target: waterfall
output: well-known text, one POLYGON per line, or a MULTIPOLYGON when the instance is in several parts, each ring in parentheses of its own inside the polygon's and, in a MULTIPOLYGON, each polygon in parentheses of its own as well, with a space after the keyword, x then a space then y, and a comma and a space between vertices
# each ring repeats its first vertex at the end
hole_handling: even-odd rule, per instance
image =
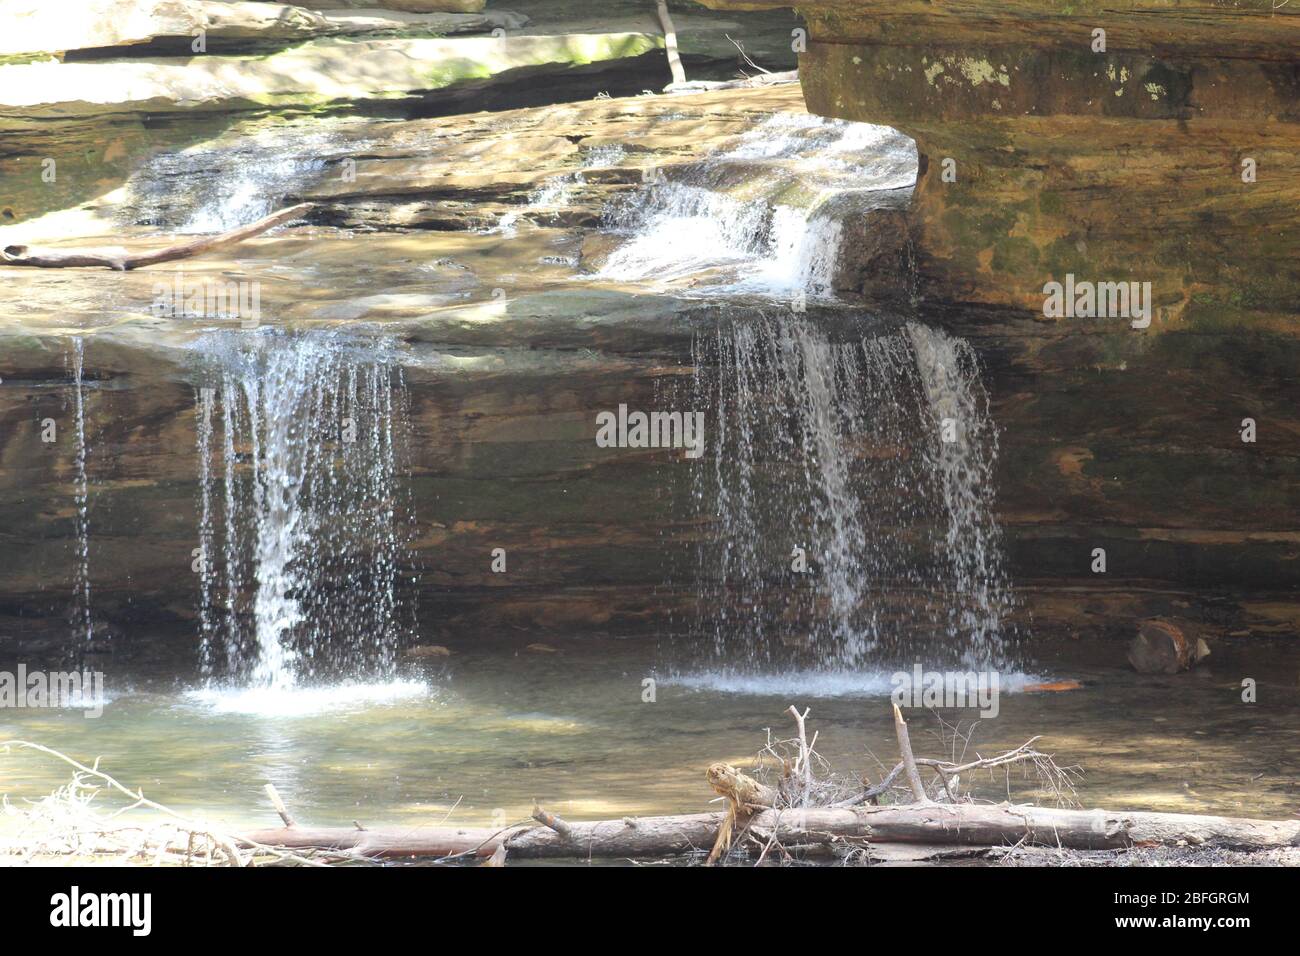
POLYGON ((937 487, 946 521, 942 558, 947 570, 950 631, 961 634, 966 642, 966 659, 973 664, 986 661, 999 650, 1000 620, 1008 604, 1009 585, 1001 560, 1000 531, 994 518, 994 475, 997 452, 997 431, 988 415, 987 396, 980 379, 977 359, 969 343, 916 323, 910 323, 906 329, 913 349, 929 415, 928 441, 921 442, 932 487, 937 487), (945 423, 951 423, 952 433, 945 436, 945 423))
POLYGON ((243 680, 255 687, 282 689, 307 679, 333 676, 392 677, 399 649, 414 624, 410 544, 413 520, 410 496, 401 484, 406 446, 407 406, 403 374, 384 342, 355 346, 330 333, 287 334, 264 331, 214 333, 200 343, 209 384, 199 388, 196 431, 199 455, 200 663, 206 677, 243 680))
POLYGON ((89 548, 87 452, 84 388, 84 343, 82 337, 76 336, 73 341, 71 358, 74 378, 76 444, 75 459, 75 495, 77 543, 72 616, 74 632, 87 643, 93 638, 93 627, 91 609, 91 589, 89 573, 89 548))
POLYGON ((915 659, 915 654, 972 666, 996 666, 1005 654, 1003 621, 1011 602, 992 508, 996 437, 974 354, 967 343, 918 324, 862 338, 835 340, 802 317, 760 318, 722 324, 695 340, 694 408, 707 409, 712 423, 708 462, 696 472, 693 495, 700 518, 715 529, 699 544, 700 608, 697 625, 713 635, 710 656, 750 671, 807 667, 829 672, 915 659), (955 426, 956 441, 945 441, 944 424, 955 426))
POLYGON ((622 282, 653 280, 662 284, 691 279, 696 293, 752 293, 781 299, 800 294, 816 298, 833 298, 841 244, 841 199, 914 185, 917 159, 913 142, 890 128, 793 114, 777 114, 739 138, 737 144, 701 163, 673 168, 671 177, 657 176, 605 210, 605 226, 626 240, 607 257, 593 278, 622 282))
MULTIPOLYGON (((196 439, 198 455, 200 503, 199 524, 199 547, 192 567, 199 575, 200 588, 199 617, 200 635, 210 635, 216 626, 212 601, 215 588, 213 566, 208 556, 213 555, 213 471, 211 466, 213 431, 212 417, 215 394, 211 387, 203 387, 198 390, 196 405, 196 439)), ((212 647, 205 638, 200 646, 200 668, 206 674, 212 673, 213 661, 212 647)))
POLYGON ((793 206, 775 206, 772 214, 767 253, 754 267, 753 278, 742 278, 737 286, 740 291, 751 289, 773 295, 792 295, 802 292, 813 298, 825 299, 834 297, 834 279, 839 260, 841 241, 841 226, 839 220, 820 207, 812 216, 793 206))

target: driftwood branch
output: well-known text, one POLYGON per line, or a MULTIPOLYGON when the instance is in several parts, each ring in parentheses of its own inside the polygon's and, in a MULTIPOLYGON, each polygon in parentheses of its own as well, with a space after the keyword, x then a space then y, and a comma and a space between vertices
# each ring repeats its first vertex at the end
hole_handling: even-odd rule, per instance
POLYGON ((547 811, 535 802, 532 817, 536 821, 553 830, 566 840, 572 840, 572 832, 570 826, 561 818, 547 811))
POLYGON ((728 807, 716 831, 705 865, 712 865, 730 849, 738 832, 744 829, 754 812, 775 806, 778 800, 778 792, 760 783, 728 764, 715 763, 706 770, 706 778, 711 788, 727 800, 728 807))
POLYGON ((264 788, 269 800, 286 827, 292 827, 296 825, 295 821, 288 811, 276 789, 271 783, 267 783, 264 788))
POLYGON ((924 803, 928 801, 928 797, 918 771, 916 761, 911 748, 907 726, 902 716, 901 711, 897 704, 893 704, 893 711, 897 741, 906 778, 915 798, 918 803, 924 803))
POLYGON ((786 710, 793 718, 796 724, 799 750, 793 770, 793 774, 799 777, 802 784, 799 804, 806 806, 812 789, 812 747, 807 740, 805 722, 811 708, 806 708, 801 714, 796 706, 792 705, 786 710))
POLYGON ((104 267, 119 271, 127 271, 145 266, 192 257, 200 254, 230 246, 259 235, 281 224, 303 216, 314 204, 302 203, 271 214, 255 222, 217 235, 203 237, 150 252, 132 254, 121 248, 99 249, 34 249, 25 245, 9 245, 0 250, 0 264, 48 268, 85 267, 104 267))

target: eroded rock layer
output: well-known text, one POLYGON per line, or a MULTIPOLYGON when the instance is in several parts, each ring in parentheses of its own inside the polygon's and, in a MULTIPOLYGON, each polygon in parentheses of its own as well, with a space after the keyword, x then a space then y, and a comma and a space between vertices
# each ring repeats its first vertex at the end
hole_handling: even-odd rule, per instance
MULTIPOLYGON (((1073 275, 1079 280, 1151 282, 1155 328, 1288 327, 1300 287, 1300 163, 1300 12, 1263 0, 1233 3, 1155 2, 1047 4, 1016 0, 961 0, 936 4, 907 0, 801 3, 810 30, 800 66, 809 109, 818 114, 893 125, 916 138, 923 161, 913 210, 920 264, 933 299, 1013 305, 1043 318, 1044 284, 1073 275)), ((708 0, 708 6, 752 9, 770 5, 708 0)))

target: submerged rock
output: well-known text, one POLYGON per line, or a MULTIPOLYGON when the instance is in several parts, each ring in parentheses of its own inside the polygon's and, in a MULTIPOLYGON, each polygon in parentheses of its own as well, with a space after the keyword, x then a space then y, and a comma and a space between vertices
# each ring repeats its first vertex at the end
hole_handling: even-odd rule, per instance
POLYGON ((1139 673, 1175 674, 1191 668, 1210 654, 1210 649, 1203 639, 1187 637, 1178 625, 1170 621, 1157 619, 1143 622, 1128 649, 1128 660, 1139 673))
POLYGON ((447 647, 440 645, 417 645, 407 649, 405 653, 407 657, 421 658, 447 657, 451 656, 451 652, 447 647))

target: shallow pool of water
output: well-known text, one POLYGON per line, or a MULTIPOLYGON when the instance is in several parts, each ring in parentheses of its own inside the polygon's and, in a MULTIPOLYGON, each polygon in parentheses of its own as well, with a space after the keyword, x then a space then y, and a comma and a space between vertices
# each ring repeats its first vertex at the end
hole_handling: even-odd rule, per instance
MULTIPOLYGON (((164 805, 240 825, 274 823, 261 786, 273 782, 300 821, 324 824, 400 822, 483 824, 527 818, 534 799, 575 820, 711 809, 704 771, 712 761, 751 762, 771 729, 779 738, 790 734, 789 703, 808 707, 818 748, 837 771, 881 778, 880 764, 896 761, 887 673, 749 680, 673 680, 651 641, 607 639, 551 643, 552 651, 528 651, 524 639, 453 648, 451 656, 413 665, 400 684, 306 689, 274 693, 197 691, 145 670, 107 685, 109 701, 98 720, 70 710, 7 710, 0 721, 0 738, 34 740, 101 767, 164 805), (654 702, 643 702, 645 679, 658 676, 654 702)), ((977 721, 969 752, 993 754, 1041 733, 1043 749, 1085 771, 1077 792, 1083 805, 1288 818, 1294 811, 1300 755, 1296 688, 1260 677, 1259 703, 1242 703, 1239 672, 1295 673, 1292 651, 1250 648, 1190 675, 1152 678, 1072 660, 1069 648, 1037 647, 1041 674, 1078 680, 1083 688, 1068 693, 1002 693, 997 717, 977 721)), ((68 768, 40 754, 0 754, 0 788, 13 802, 42 796, 68 779, 68 768)), ((1032 781, 1012 773, 969 781, 985 799, 1042 799, 1032 781)), ((908 711, 917 751, 944 755, 935 713, 908 711)), ((974 710, 944 710, 945 720, 970 722, 974 710)))

